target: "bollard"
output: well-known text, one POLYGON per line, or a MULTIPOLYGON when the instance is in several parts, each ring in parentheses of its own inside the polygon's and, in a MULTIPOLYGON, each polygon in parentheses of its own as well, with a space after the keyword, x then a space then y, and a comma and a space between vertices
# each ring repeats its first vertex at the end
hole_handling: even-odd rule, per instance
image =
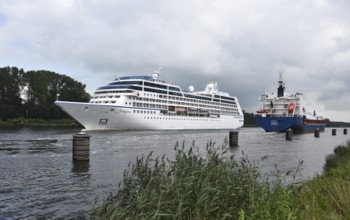
POLYGON ((332 129, 332 135, 335 136, 336 136, 336 129, 332 129))
POLYGON ((320 130, 317 128, 314 132, 314 136, 317 138, 320 137, 320 130))
POLYGON ((229 134, 229 146, 232 147, 238 147, 238 133, 240 132, 236 131, 230 131, 229 134))
POLYGON ((83 132, 79 132, 81 133, 75 134, 73 136, 73 161, 87 161, 89 160, 89 156, 90 140, 91 135, 83 132))
POLYGON ((347 135, 347 130, 348 129, 344 128, 343 133, 345 135, 347 135))
POLYGON ((292 140, 293 132, 291 129, 287 129, 289 130, 286 130, 286 140, 290 140, 291 141, 292 140))

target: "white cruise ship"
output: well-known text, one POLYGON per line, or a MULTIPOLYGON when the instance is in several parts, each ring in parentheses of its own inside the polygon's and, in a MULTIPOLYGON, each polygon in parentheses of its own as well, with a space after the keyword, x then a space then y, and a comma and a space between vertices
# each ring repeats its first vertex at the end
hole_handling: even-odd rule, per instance
POLYGON ((98 88, 89 103, 76 102, 56 101, 55 104, 59 106, 67 113, 84 126, 86 130, 175 130, 198 129, 236 129, 244 125, 244 117, 237 98, 231 96, 227 93, 217 91, 219 90, 216 82, 209 82, 204 91, 194 91, 193 85, 189 87, 189 91, 185 91, 175 84, 167 83, 158 79, 159 74, 155 73, 150 76, 145 75, 141 76, 132 76, 118 77, 107 85, 98 88))

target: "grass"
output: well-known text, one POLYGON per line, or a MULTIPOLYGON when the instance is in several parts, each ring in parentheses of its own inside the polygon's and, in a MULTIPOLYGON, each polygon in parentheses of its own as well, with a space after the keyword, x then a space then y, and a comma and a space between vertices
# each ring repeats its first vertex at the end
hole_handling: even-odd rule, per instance
POLYGON ((349 219, 350 213, 350 144, 349 142, 344 145, 337 146, 334 150, 334 153, 327 156, 323 174, 317 176, 303 185, 296 196, 296 203, 300 204, 298 215, 299 219, 349 219))
MULTIPOLYGON (((335 148, 333 154, 327 156, 323 174, 303 182, 293 182, 287 185, 281 177, 274 180, 270 180, 262 176, 256 166, 248 161, 247 156, 237 160, 233 158, 226 143, 217 146, 212 142, 208 142, 204 153, 200 153, 199 149, 193 145, 186 150, 185 145, 175 147, 175 157, 172 161, 164 157, 152 157, 152 153, 139 158, 125 170, 123 179, 120 183, 117 193, 108 197, 100 206, 94 209, 91 215, 91 219, 224 219, 237 219, 241 220, 264 219, 349 219, 350 211, 350 143, 335 148)), ((295 176, 299 171, 299 166, 295 171, 286 173, 284 177, 291 175, 295 176)))

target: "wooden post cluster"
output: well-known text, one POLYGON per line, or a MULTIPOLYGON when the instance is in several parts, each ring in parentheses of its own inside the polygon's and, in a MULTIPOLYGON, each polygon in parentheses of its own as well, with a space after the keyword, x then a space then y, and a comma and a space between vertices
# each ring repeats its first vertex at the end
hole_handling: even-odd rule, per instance
POLYGON ((232 147, 238 147, 238 136, 239 132, 237 131, 230 131, 229 134, 229 146, 232 147))
POLYGON ((291 142, 293 135, 293 130, 289 129, 286 131, 286 140, 290 140, 291 142))
POLYGON ((344 128, 343 133, 345 135, 347 135, 347 130, 348 129, 344 128))
POLYGON ((91 135, 83 132, 79 132, 81 133, 75 134, 73 136, 73 161, 89 161, 90 140, 91 135))

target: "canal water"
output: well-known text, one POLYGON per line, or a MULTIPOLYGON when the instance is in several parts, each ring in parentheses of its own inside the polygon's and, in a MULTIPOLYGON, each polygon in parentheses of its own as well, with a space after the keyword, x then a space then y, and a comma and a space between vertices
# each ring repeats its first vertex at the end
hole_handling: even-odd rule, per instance
MULTIPOLYGON (((43 129, 21 128, 9 130, 0 130, 0 219, 87 219, 92 209, 111 193, 115 193, 123 172, 130 162, 134 162, 137 156, 149 154, 152 150, 154 155, 165 155, 171 159, 174 155, 174 147, 177 141, 189 147, 195 140, 195 145, 201 149, 211 140, 221 145, 229 134, 229 130, 183 131, 116 131, 88 132, 92 135, 90 145, 90 163, 72 163, 72 135, 81 132, 76 129, 43 129)), ((292 141, 287 141, 285 133, 265 133, 261 128, 241 128, 239 132, 239 147, 230 152, 237 157, 246 157, 257 166, 264 175, 273 176, 295 169, 298 165, 303 160, 302 171, 300 178, 307 179, 322 171, 326 155, 330 154, 336 146, 346 143, 350 136, 344 135, 343 130, 338 128, 336 136, 332 135, 330 127, 320 134, 320 138, 315 138, 313 134, 294 135, 292 141)))

